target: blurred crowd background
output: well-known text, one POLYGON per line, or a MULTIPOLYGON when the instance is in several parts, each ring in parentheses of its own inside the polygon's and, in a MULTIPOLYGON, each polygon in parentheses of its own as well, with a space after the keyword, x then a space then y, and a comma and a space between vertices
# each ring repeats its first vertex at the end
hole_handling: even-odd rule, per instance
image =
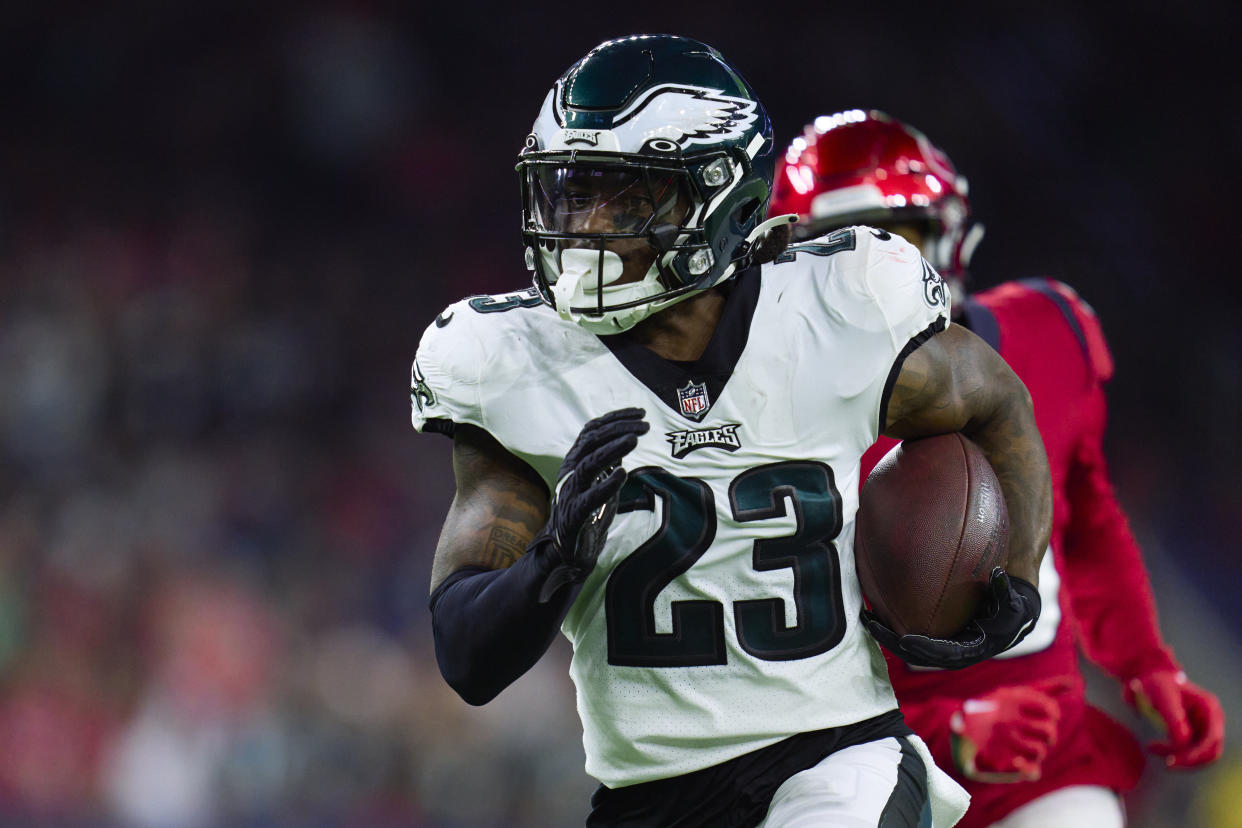
MULTIPOLYGON (((448 441, 409 429, 408 368, 423 328, 452 299, 525 287, 514 158, 549 85, 578 56, 606 37, 643 31, 681 32, 716 45, 749 79, 768 108, 783 146, 816 115, 853 107, 881 108, 925 130, 971 179, 975 213, 990 228, 975 260, 976 285, 1047 273, 1071 283, 1098 309, 1118 360, 1109 448, 1120 494, 1147 549, 1165 629, 1194 678, 1223 697, 1233 733, 1242 723, 1238 676, 1242 515, 1242 332, 1237 269, 1242 101, 1233 65, 1238 9, 1224 0, 1181 7, 1050 2, 1022 12, 980 2, 949 5, 656 4, 619 11, 523 4, 242 3, 5 4, 0 16, 0 738, 0 824, 63 826, 540 826, 581 824, 589 792, 563 645, 488 708, 468 709, 440 681, 431 652, 426 600, 432 550, 453 489, 448 441)), ((1232 738, 1225 761, 1210 771, 1172 776, 1154 764, 1129 802, 1134 826, 1238 826, 1242 760, 1232 738)), ((1133 725, 1113 683, 1097 678, 1092 695, 1133 725)))

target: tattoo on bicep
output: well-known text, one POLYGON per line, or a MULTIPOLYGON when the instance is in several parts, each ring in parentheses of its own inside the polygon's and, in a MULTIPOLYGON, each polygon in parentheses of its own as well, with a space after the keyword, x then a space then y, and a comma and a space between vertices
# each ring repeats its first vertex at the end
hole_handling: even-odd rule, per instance
POLYGON ((932 338, 908 357, 898 375, 889 404, 887 433, 893 436, 912 437, 968 429, 974 412, 990 409, 994 403, 992 396, 994 390, 988 381, 987 372, 970 340, 964 340, 960 331, 950 328, 932 338))
POLYGON ((491 506, 489 518, 480 525, 488 527, 486 538, 482 539, 483 564, 495 568, 507 567, 523 555, 527 546, 542 527, 546 519, 546 503, 542 492, 525 487, 513 479, 489 487, 490 493, 486 500, 491 506))
POLYGON ((937 430, 936 423, 952 405, 952 400, 942 395, 943 381, 935 375, 936 361, 928 359, 928 353, 935 350, 939 343, 927 343, 909 356, 902 365, 891 393, 887 413, 887 426, 884 432, 896 436, 912 436, 937 430))
POLYGON ((462 427, 455 437, 454 470, 458 490, 441 535, 433 567, 433 586, 450 572, 467 565, 497 569, 509 567, 524 554, 529 543, 547 520, 548 496, 546 487, 532 470, 505 454, 499 444, 480 430, 462 427))
POLYGON ((491 531, 484 546, 483 554, 484 558, 483 564, 494 569, 505 568, 513 564, 525 553, 528 540, 524 540, 522 536, 502 526, 494 526, 491 531))

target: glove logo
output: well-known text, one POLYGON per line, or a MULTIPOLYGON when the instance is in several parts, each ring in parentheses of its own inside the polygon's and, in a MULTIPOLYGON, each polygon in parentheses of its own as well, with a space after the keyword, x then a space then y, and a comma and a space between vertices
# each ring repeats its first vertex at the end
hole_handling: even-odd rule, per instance
POLYGON ((741 441, 737 434, 740 424, 726 424, 718 427, 694 430, 686 430, 667 432, 666 436, 671 446, 672 457, 679 459, 696 450, 707 448, 720 448, 732 453, 741 447, 741 441))

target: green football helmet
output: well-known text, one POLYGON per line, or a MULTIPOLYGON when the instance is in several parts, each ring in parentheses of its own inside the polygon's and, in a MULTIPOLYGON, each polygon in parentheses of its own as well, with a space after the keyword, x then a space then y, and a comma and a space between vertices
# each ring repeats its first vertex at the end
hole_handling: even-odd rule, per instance
POLYGON ((746 265, 758 238, 772 226, 792 220, 787 216, 765 221, 776 159, 770 121, 749 85, 713 48, 695 40, 669 35, 640 35, 603 42, 571 67, 548 94, 516 165, 522 188, 524 253, 540 296, 562 316, 600 335, 625 331, 654 312, 723 282, 746 265))

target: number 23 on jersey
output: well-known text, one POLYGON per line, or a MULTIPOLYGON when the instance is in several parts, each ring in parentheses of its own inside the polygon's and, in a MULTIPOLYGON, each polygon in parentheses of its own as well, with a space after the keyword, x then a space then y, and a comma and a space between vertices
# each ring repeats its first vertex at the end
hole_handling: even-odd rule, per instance
MULTIPOLYGON (((735 600, 731 606, 739 646, 755 658, 774 661, 801 659, 824 653, 840 643, 845 631, 839 556, 833 541, 842 529, 841 499, 830 466, 815 461, 785 461, 747 469, 731 481, 728 492, 732 518, 741 525, 787 516, 787 503, 791 504, 797 527, 792 535, 754 540, 750 564, 757 571, 792 569, 797 623, 787 626, 782 598, 735 600)), ((651 465, 631 472, 621 494, 619 511, 655 510, 655 497, 663 501, 663 520, 656 533, 618 564, 607 580, 605 604, 609 663, 618 666, 649 667, 685 667, 726 664, 727 657, 723 603, 709 599, 672 602, 672 632, 657 632, 655 612, 658 594, 674 580, 689 570, 710 549, 717 532, 715 497, 709 485, 695 477, 679 477, 651 465)))

